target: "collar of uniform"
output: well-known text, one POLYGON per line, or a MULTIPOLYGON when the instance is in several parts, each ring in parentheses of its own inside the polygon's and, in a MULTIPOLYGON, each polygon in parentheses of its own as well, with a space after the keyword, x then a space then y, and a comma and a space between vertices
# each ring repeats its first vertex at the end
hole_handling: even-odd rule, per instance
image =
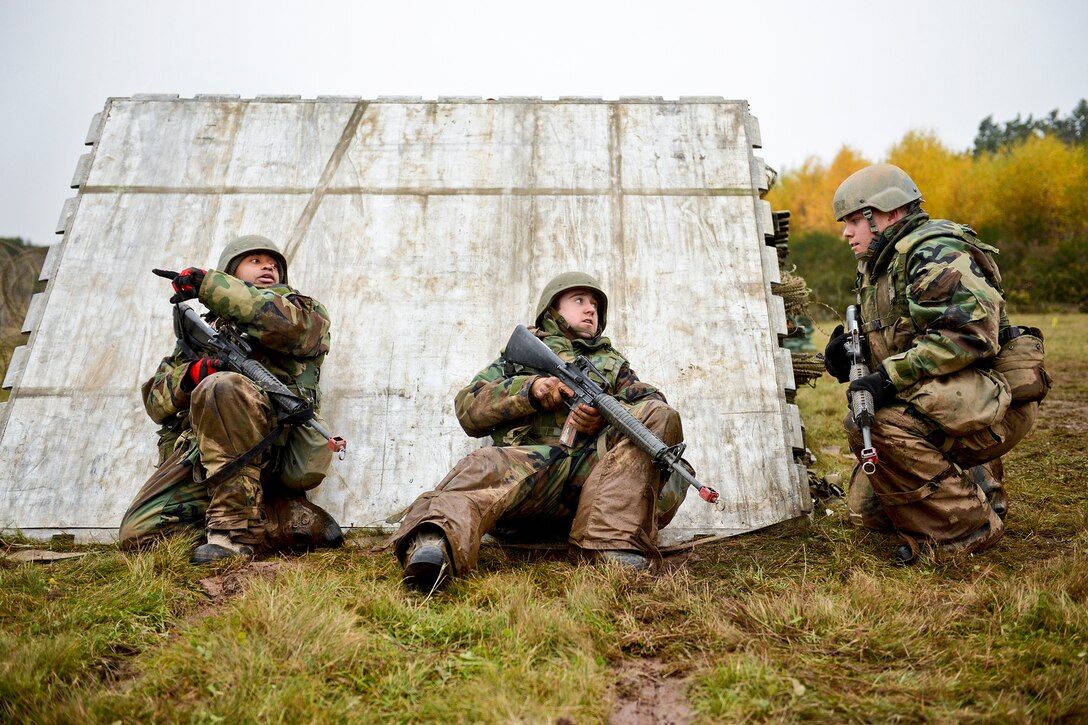
POLYGON ((869 248, 869 260, 868 269, 874 273, 885 266, 892 256, 889 250, 894 250, 894 243, 930 220, 929 214, 920 211, 909 215, 889 226, 882 233, 875 237, 869 248))
POLYGON ((587 354, 611 346, 610 339, 601 335, 587 339, 577 336, 569 324, 552 309, 548 309, 541 317, 540 329, 549 335, 556 335, 566 338, 571 344, 577 354, 587 354))

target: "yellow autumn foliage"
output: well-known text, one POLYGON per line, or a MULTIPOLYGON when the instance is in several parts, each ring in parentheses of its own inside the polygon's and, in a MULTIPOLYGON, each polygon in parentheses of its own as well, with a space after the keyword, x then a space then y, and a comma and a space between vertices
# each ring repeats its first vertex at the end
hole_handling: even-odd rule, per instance
MULTIPOLYGON (((935 218, 948 218, 996 233, 1004 239, 1045 244, 1047 239, 1088 238, 1088 147, 1067 145, 1053 136, 1033 137, 1009 150, 977 156, 947 148, 932 131, 914 131, 907 132, 882 161, 898 165, 910 174, 924 195, 926 211, 935 218)), ((871 163, 850 147, 844 145, 829 165, 810 157, 797 170, 787 170, 767 197, 773 208, 792 210, 791 228, 797 233, 818 232, 837 234, 841 230, 830 209, 835 189, 849 174, 871 163)))
POLYGON ((871 163, 853 149, 844 145, 829 165, 825 165, 815 157, 809 157, 798 170, 785 173, 767 197, 774 209, 788 209, 791 213, 791 228, 795 230, 837 232, 838 226, 832 211, 831 202, 836 189, 841 180, 871 163))

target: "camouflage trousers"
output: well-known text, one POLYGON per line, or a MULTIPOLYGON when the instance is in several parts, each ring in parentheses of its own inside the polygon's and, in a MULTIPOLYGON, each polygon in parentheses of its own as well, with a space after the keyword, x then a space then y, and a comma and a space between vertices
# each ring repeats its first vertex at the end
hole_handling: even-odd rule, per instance
POLYGON ((328 516, 323 510, 306 500, 305 490, 318 484, 331 462, 331 454, 324 440, 301 430, 288 430, 285 445, 273 445, 226 479, 209 486, 206 481, 256 445, 272 431, 276 419, 267 395, 252 381, 237 373, 224 372, 211 375, 197 386, 191 395, 190 412, 191 432, 180 439, 172 455, 162 462, 138 493, 122 520, 119 536, 122 548, 132 548, 147 539, 182 530, 228 530, 234 542, 249 544, 260 550, 305 544, 305 526, 299 524, 315 515, 328 516))
MULTIPOLYGON (((999 423, 967 436, 954 438, 946 436, 933 422, 901 405, 894 405, 878 410, 872 430, 872 441, 879 457, 875 473, 867 475, 855 466, 848 496, 852 520, 868 528, 897 532, 911 542, 951 543, 965 538, 989 524, 991 533, 975 550, 981 549, 998 539, 1004 531, 1003 522, 991 503, 1004 513, 1005 497, 1000 457, 1013 448, 1032 429, 1038 410, 1038 403, 1013 404, 999 423)), ((851 416, 847 415, 845 425, 853 451, 858 458, 863 446, 862 437, 851 416)))
MULTIPOLYGON (((614 429, 607 429, 594 440, 567 448, 557 445, 498 446, 478 449, 461 460, 432 492, 422 493, 408 509, 392 542, 402 563, 411 538, 421 526, 432 525, 441 529, 449 542, 454 574, 462 575, 477 564, 481 537, 492 530, 533 535, 566 534, 570 546, 585 550, 622 549, 657 555, 656 540, 659 522, 668 523, 684 496, 668 497, 668 511, 658 511, 659 498, 665 478, 648 457, 614 429)), ((632 407, 630 412, 669 446, 683 440, 680 415, 665 403, 650 399, 632 407)))

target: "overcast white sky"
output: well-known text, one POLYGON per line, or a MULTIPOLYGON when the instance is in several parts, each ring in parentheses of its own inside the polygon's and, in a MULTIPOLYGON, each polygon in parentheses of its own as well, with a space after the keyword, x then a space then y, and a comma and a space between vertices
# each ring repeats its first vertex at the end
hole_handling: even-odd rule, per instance
POLYGON ((997 121, 1058 109, 1064 117, 1088 91, 1088 3, 1083 0, 858 2, 688 1, 410 2, 252 0, 0 0, 0 236, 21 236, 41 245, 55 243, 54 227, 64 199, 76 193, 68 187, 91 119, 109 97, 145 93, 275 95, 423 96, 596 96, 657 95, 668 99, 701 94, 748 100, 761 123, 764 159, 781 170, 797 166, 810 154, 828 161, 844 143, 877 161, 908 129, 932 129, 952 148, 969 148, 981 119, 992 113, 997 121))

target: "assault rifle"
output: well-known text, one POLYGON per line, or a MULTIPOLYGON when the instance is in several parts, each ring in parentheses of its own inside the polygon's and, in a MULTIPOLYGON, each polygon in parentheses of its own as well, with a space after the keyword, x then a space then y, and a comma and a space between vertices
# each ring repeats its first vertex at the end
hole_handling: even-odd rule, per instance
MULTIPOLYGON (((557 378, 574 393, 565 402, 572 410, 583 403, 597 409, 603 417, 641 450, 649 455, 654 464, 661 470, 675 473, 698 491, 700 497, 711 503, 716 503, 720 495, 713 488, 703 485, 680 464, 685 447, 683 442, 669 447, 636 418, 615 398, 589 377, 590 371, 603 380, 603 376, 585 356, 579 356, 571 363, 565 362, 523 325, 518 325, 507 343, 504 356, 508 362, 538 371, 557 378)), ((570 446, 576 433, 569 418, 561 436, 561 443, 570 446)))
POLYGON ((333 435, 317 421, 312 401, 295 393, 257 361, 251 358, 252 348, 242 335, 228 326, 216 331, 188 305, 183 302, 174 305, 173 316, 174 331, 180 348, 186 357, 194 361, 202 357, 220 359, 228 370, 241 374, 253 381, 267 393, 276 410, 279 424, 307 425, 328 440, 329 448, 335 452, 344 452, 348 443, 344 438, 333 435))
MULTIPOLYGON (((863 447, 861 453, 861 464, 863 472, 870 474, 875 473, 878 456, 871 439, 871 429, 875 416, 875 407, 872 395, 868 390, 861 390, 849 393, 852 414, 855 423, 860 429, 863 439, 863 447)), ((848 339, 844 345, 851 361, 849 380, 853 381, 869 375, 870 371, 865 361, 863 349, 863 336, 860 331, 856 305, 852 305, 847 308, 846 318, 848 339)))

